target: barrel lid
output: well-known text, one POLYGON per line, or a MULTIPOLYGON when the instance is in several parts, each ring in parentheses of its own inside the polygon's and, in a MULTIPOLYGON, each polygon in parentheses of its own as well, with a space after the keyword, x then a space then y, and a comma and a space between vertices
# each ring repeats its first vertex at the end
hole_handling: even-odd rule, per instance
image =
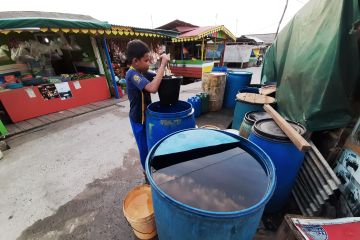
MULTIPOLYGON (((258 134, 267 138, 273 139, 276 140, 289 141, 289 139, 287 136, 275 122, 273 119, 261 119, 263 120, 258 120, 254 125, 254 131, 258 134)), ((306 132, 306 131, 305 127, 298 123, 296 123, 292 121, 287 121, 300 135, 304 136, 306 132)))
POLYGON ((189 150, 207 147, 211 146, 222 145, 222 144, 240 142, 237 138, 229 135, 221 131, 216 130, 204 129, 188 129, 190 130, 180 132, 177 134, 172 135, 166 138, 159 146, 153 156, 167 155, 168 154, 187 151, 189 150))
POLYGON ((271 118, 271 117, 267 112, 263 111, 252 111, 245 114, 245 119, 251 123, 253 124, 257 121, 263 119, 271 118))
POLYGON ((236 96, 237 100, 250 103, 259 104, 271 104, 275 102, 276 101, 275 98, 259 94, 253 93, 238 93, 236 96))
POLYGON ((254 73, 247 71, 229 71, 228 74, 233 75, 251 75, 254 73))

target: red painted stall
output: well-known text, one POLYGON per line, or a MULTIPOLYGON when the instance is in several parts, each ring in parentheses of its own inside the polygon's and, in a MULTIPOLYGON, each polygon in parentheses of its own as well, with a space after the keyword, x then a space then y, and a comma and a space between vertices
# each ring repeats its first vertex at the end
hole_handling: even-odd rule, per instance
POLYGON ((75 81, 68 82, 72 96, 66 99, 57 98, 49 99, 45 99, 39 90, 39 86, 26 87, 0 92, 0 100, 9 116, 13 122, 17 122, 47 114, 56 112, 103 100, 110 98, 109 88, 105 76, 75 81))

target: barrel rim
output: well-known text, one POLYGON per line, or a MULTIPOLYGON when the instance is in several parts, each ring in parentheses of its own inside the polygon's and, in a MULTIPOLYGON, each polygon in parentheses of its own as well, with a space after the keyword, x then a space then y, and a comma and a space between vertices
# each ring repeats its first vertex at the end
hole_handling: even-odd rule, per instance
MULTIPOLYGON (((257 120, 254 124, 251 131, 258 136, 267 140, 273 141, 276 142, 280 142, 285 143, 292 142, 289 137, 285 136, 278 136, 267 133, 261 130, 257 127, 258 125, 264 122, 271 121, 275 122, 272 118, 269 118, 265 119, 257 120)), ((301 124, 297 122, 293 121, 287 120, 288 123, 291 123, 296 125, 303 130, 303 133, 298 133, 302 136, 306 136, 307 134, 307 129, 301 124)))
POLYGON ((154 118, 159 118, 164 119, 162 118, 169 119, 177 118, 180 116, 182 117, 192 115, 194 111, 194 109, 191 104, 185 101, 178 100, 180 101, 176 102, 178 103, 189 106, 187 107, 189 108, 183 111, 171 113, 162 113, 150 110, 150 106, 154 104, 161 104, 160 101, 152 102, 154 103, 149 104, 146 111, 147 111, 147 118, 150 116, 154 118))
POLYGON ((161 79, 166 81, 169 80, 175 80, 175 79, 183 81, 181 80, 183 80, 183 76, 177 76, 174 75, 170 76, 165 76, 161 79))
POLYGON ((210 211, 197 208, 188 205, 178 201, 165 193, 162 189, 157 186, 152 177, 150 170, 150 160, 153 156, 160 144, 164 141, 169 137, 178 133, 191 130, 196 130, 196 128, 191 128, 175 132, 163 138, 154 145, 150 150, 146 160, 145 167, 146 174, 150 184, 153 191, 155 191, 169 203, 179 208, 197 215, 209 217, 224 218, 235 218, 252 214, 260 210, 265 207, 266 203, 270 200, 275 190, 276 186, 276 173, 275 166, 268 155, 259 147, 257 145, 242 137, 231 133, 220 130, 208 129, 203 130, 222 132, 223 133, 245 143, 241 146, 246 148, 243 150, 250 150, 253 152, 247 152, 254 157, 256 156, 262 161, 264 166, 264 170, 268 173, 269 180, 268 187, 264 195, 260 201, 249 208, 243 209, 239 211, 221 212, 210 211))
POLYGON ((236 71, 230 70, 232 71, 228 71, 227 74, 229 75, 233 75, 237 76, 242 75, 253 75, 253 73, 249 71, 245 71, 239 70, 241 71, 236 71))

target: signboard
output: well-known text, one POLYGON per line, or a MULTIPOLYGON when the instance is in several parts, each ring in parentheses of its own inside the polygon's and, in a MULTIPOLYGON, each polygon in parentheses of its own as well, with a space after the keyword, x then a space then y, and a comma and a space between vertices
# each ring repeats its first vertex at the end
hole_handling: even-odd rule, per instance
POLYGON ((253 46, 245 45, 226 45, 225 47, 224 58, 224 62, 235 62, 233 63, 249 62, 253 46))
POLYGON ((355 240, 359 239, 360 233, 360 218, 349 218, 329 219, 331 220, 323 219, 310 219, 292 218, 293 223, 300 232, 305 239, 306 240, 332 240, 332 239, 336 240, 338 239, 355 240))

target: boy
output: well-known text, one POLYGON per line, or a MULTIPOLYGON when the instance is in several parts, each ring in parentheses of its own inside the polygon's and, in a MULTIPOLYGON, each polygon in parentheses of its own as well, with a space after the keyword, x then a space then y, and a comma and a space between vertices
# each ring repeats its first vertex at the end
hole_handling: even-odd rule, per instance
POLYGON ((130 103, 130 109, 129 116, 132 129, 134 135, 137 143, 140 155, 141 165, 145 171, 145 162, 148 152, 145 123, 145 112, 147 107, 151 102, 151 98, 150 93, 156 93, 160 85, 167 64, 170 59, 169 55, 162 54, 161 59, 161 64, 156 75, 148 71, 150 63, 150 50, 146 43, 145 43, 140 40, 132 40, 127 45, 127 60, 131 63, 131 67, 127 72, 125 77, 128 91, 128 96, 130 103))

